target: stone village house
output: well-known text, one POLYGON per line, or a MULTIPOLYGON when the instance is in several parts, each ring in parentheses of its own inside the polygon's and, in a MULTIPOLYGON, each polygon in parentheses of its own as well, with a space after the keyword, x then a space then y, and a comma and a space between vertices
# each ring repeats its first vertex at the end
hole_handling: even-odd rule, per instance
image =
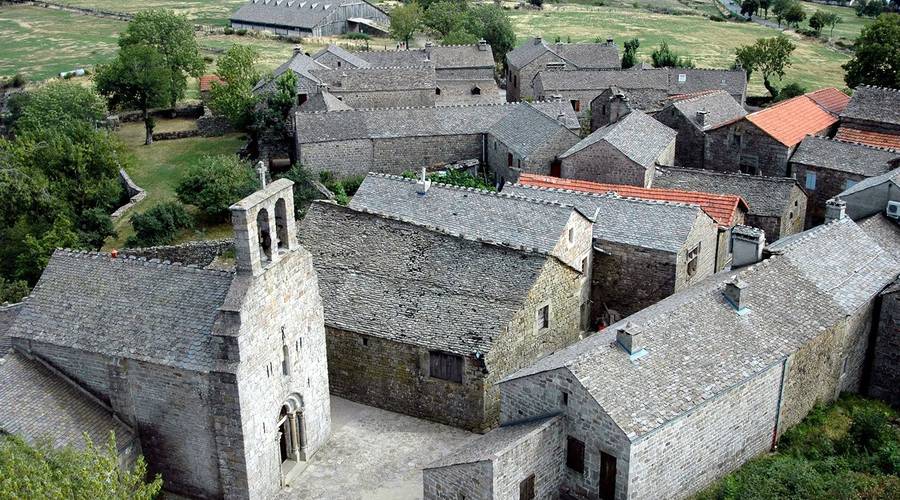
POLYGON ((845 203, 845 209, 848 216, 855 220, 881 213, 887 213, 889 202, 900 202, 900 167, 879 176, 868 178, 857 183, 840 193, 837 197, 845 203))
POLYGON ((785 430, 798 423, 816 403, 832 401, 843 391, 861 391, 869 335, 875 324, 880 292, 898 276, 900 264, 846 217, 772 245, 773 257, 732 275, 723 273, 692 286, 510 376, 501 381, 501 426, 425 469, 423 478, 425 499, 497 498, 552 498, 563 493, 582 498, 617 499, 685 498, 773 447, 785 430))
POLYGON ((413 180, 372 176, 405 191, 395 209, 403 213, 415 201, 434 207, 434 211, 409 212, 406 217, 380 213, 377 196, 371 200, 373 208, 359 209, 321 202, 313 203, 299 228, 303 244, 312 251, 322 289, 329 358, 329 378, 333 394, 363 403, 480 432, 496 427, 499 416, 499 395, 495 383, 541 356, 577 341, 581 331, 581 317, 585 306, 586 274, 582 269, 590 255, 590 221, 573 208, 466 189, 420 184, 413 180), (466 232, 479 217, 488 226, 496 228, 493 239, 466 232), (467 194, 472 203, 454 214, 444 197, 467 194), (518 227, 508 223, 517 220, 530 226, 518 227), (554 227, 560 231, 553 237, 546 227, 554 227), (488 207, 509 207, 506 213, 488 207), (528 209, 521 214, 512 208, 528 209))
POLYGON ((49 437, 54 445, 74 444, 83 431, 101 444, 110 430, 116 430, 122 455, 144 454, 152 473, 162 473, 167 490, 182 495, 209 498, 272 498, 329 438, 331 426, 323 311, 311 255, 296 242, 291 181, 281 179, 231 206, 235 235, 236 272, 215 271, 172 263, 91 252, 57 250, 8 333, 13 349, 0 364, 0 431, 23 434, 29 441, 49 437))
POLYGON ((888 88, 862 85, 854 89, 853 95, 846 107, 840 115, 840 124, 835 137, 841 140, 865 144, 872 146, 900 150, 900 90, 888 88))
POLYGON ((239 8, 229 19, 232 28, 262 31, 270 31, 278 35, 309 36, 321 37, 353 32, 361 32, 382 35, 387 34, 391 18, 385 11, 364 0, 332 0, 320 1, 298 0, 249 0, 246 4, 239 8))

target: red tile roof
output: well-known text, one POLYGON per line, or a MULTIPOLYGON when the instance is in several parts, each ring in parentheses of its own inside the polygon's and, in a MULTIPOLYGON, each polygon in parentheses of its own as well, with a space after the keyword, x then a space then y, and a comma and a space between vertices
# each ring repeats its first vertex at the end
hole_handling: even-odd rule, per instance
POLYGON ((879 147, 900 150, 900 135, 889 134, 885 133, 868 131, 856 129, 845 126, 841 126, 838 130, 835 138, 841 140, 879 147))
POLYGON ((689 99, 706 95, 717 92, 719 92, 719 89, 709 89, 690 93, 678 94, 674 94, 668 97, 671 102, 678 101, 689 99))
POLYGON ((603 193, 614 192, 621 196, 649 200, 668 201, 698 205, 718 224, 722 226, 732 226, 735 222, 735 217, 740 209, 748 210, 748 205, 738 196, 666 189, 646 188, 628 185, 609 184, 531 174, 522 174, 517 182, 527 186, 563 189, 591 193, 603 193))
POLYGON ((221 84, 225 82, 218 76, 213 74, 208 75, 204 75, 199 78, 199 86, 201 92, 205 92, 211 90, 211 86, 213 82, 221 84))
POLYGON ((823 132, 838 121, 835 110, 843 109, 850 98, 836 89, 830 88, 817 91, 790 99, 746 116, 749 121, 775 139, 787 146, 796 146, 807 134, 817 134, 823 132))

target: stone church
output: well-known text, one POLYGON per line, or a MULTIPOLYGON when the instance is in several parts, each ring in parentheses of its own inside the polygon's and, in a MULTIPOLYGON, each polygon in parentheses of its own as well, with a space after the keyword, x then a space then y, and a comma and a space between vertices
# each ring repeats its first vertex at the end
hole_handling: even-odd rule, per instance
POLYGON ((12 347, 0 364, 0 431, 19 434, 29 441, 49 438, 54 445, 73 444, 82 433, 101 438, 116 429, 122 455, 144 454, 152 473, 161 473, 167 490, 182 495, 206 498, 266 498, 274 496, 327 440, 331 427, 323 310, 311 256, 296 240, 291 181, 279 180, 231 206, 235 236, 236 272, 223 272, 171 263, 93 252, 56 250, 30 298, 26 300, 8 334, 12 347))

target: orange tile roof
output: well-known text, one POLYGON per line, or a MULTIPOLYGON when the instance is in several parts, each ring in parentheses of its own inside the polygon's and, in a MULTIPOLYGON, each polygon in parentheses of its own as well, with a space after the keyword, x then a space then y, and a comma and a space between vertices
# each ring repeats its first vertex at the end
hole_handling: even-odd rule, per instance
POLYGON ((839 90, 832 87, 816 90, 805 95, 817 103, 820 107, 833 114, 838 115, 842 113, 850 101, 850 97, 839 90))
POLYGON ((225 83, 219 76, 212 74, 208 75, 204 75, 199 78, 199 83, 200 91, 203 92, 211 90, 211 86, 213 82, 218 83, 225 83))
POLYGON ((891 134, 854 129, 846 126, 841 126, 838 130, 835 138, 841 140, 863 144, 871 146, 900 150, 900 135, 891 134))
POLYGON ((706 95, 721 91, 718 89, 709 89, 690 93, 679 94, 675 94, 671 95, 668 99, 673 102, 678 101, 689 99, 706 95))
POLYGON ((732 226, 735 222, 735 217, 739 209, 748 210, 748 206, 739 196, 655 188, 646 188, 628 185, 598 183, 587 181, 531 174, 522 174, 517 182, 527 186, 563 189, 591 193, 603 193, 614 192, 621 196, 648 200, 667 201, 691 204, 700 206, 716 223, 722 226, 732 226))
MULTIPOLYGON (((787 100, 765 109, 747 115, 746 119, 775 139, 787 146, 796 146, 807 134, 816 134, 825 130, 838 121, 837 117, 829 112, 809 95, 817 93, 811 93, 787 100)), ((821 89, 815 97, 821 101, 827 102, 821 89)), ((833 93, 830 97, 834 97, 833 93)))

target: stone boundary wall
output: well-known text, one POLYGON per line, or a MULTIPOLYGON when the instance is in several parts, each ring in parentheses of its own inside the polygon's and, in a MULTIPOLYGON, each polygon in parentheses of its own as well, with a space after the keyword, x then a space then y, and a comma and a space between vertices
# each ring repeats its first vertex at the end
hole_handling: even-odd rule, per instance
POLYGON ((119 169, 119 177, 124 185, 129 197, 129 202, 121 206, 110 215, 111 219, 114 221, 120 218, 135 205, 141 201, 146 197, 146 191, 140 187, 136 185, 124 169, 119 169))
POLYGON ((206 137, 211 137, 220 136, 236 131, 225 117, 216 115, 208 107, 204 107, 202 116, 197 119, 197 128, 201 136, 206 137))
POLYGON ((14 304, 4 304, 0 305, 0 358, 3 358, 7 352, 11 349, 11 341, 7 334, 9 329, 15 321, 21 308, 25 304, 22 302, 14 304))
POLYGON ((134 16, 131 14, 120 12, 80 7, 49 1, 17 0, 7 0, 11 3, 27 5, 44 8, 69 12, 97 17, 105 18, 128 22, 132 20, 134 16))
POLYGON ((124 249, 120 251, 121 255, 126 256, 143 257, 149 259, 158 259, 162 261, 178 262, 187 265, 194 265, 202 267, 206 267, 218 256, 233 248, 234 243, 232 239, 194 241, 178 245, 173 245, 124 249))
POLYGON ((198 129, 193 129, 189 130, 184 130, 154 133, 152 136, 154 141, 160 141, 181 139, 201 136, 201 131, 198 129))
MULTIPOLYGON (((173 109, 171 108, 155 109, 150 111, 151 116, 158 118, 172 118, 173 111, 176 118, 200 118, 204 113, 204 106, 200 104, 187 105, 179 106, 173 109)), ((116 116, 119 123, 137 122, 143 120, 143 113, 139 110, 120 113, 116 116)))

